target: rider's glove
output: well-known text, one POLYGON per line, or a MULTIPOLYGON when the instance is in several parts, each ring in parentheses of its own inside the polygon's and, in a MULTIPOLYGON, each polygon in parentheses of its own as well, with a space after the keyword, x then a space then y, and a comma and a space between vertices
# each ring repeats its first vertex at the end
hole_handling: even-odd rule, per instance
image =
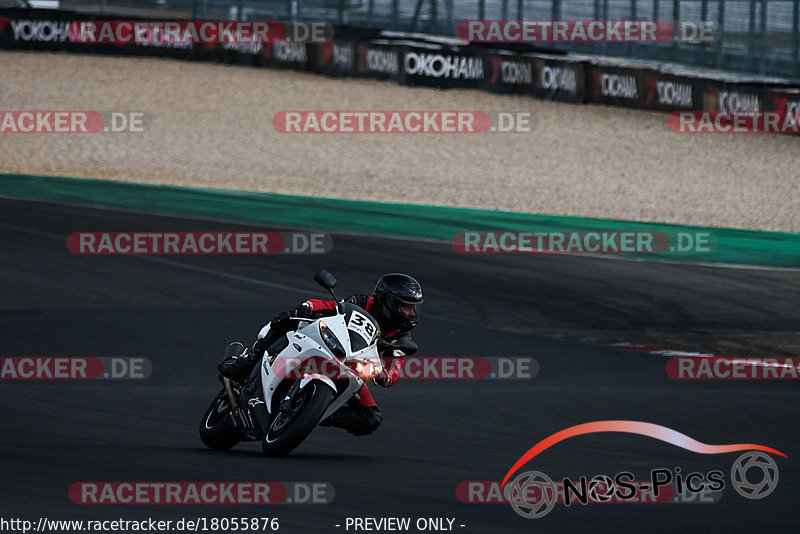
POLYGON ((391 387, 396 383, 400 376, 400 369, 405 361, 405 357, 392 357, 389 367, 384 367, 378 375, 372 380, 378 385, 385 387, 391 387))
POLYGON ((392 385, 391 380, 389 374, 385 368, 373 379, 376 384, 384 387, 388 387, 392 385))

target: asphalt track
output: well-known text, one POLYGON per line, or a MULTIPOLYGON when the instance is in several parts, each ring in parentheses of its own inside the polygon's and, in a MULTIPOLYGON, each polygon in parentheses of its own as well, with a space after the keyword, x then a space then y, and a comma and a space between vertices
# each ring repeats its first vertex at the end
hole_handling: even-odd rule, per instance
MULTIPOLYGON (((0 201, 0 277, 0 356, 145 356, 154 363, 151 377, 137 381, 1 381, 0 516, 30 519, 172 519, 201 516, 280 517, 282 532, 340 532, 346 517, 452 517, 463 532, 789 532, 797 529, 799 497, 797 382, 783 381, 673 381, 665 375, 665 357, 531 334, 529 328, 648 328, 797 331, 799 272, 626 261, 558 255, 470 256, 456 254, 447 244, 334 234, 334 249, 328 256, 76 256, 67 251, 65 237, 75 231, 193 231, 249 229, 240 225, 5 199, 0 201), (374 393, 385 414, 384 425, 371 437, 355 438, 339 430, 320 428, 288 459, 264 459, 257 444, 241 445, 227 454, 205 450, 196 434, 199 420, 218 388, 215 367, 228 340, 250 340, 273 313, 321 293, 310 277, 321 266, 339 276, 341 294, 369 290, 379 272, 400 270, 415 274, 426 290, 424 317, 415 334, 423 356, 535 356, 541 369, 535 380, 406 381, 374 393), (522 519, 506 504, 468 504, 457 502, 454 489, 461 480, 499 480, 522 454, 541 439, 575 424, 608 419, 638 420, 664 425, 709 444, 757 443, 780 449, 788 458, 776 458, 781 476, 776 492, 761 500, 746 500, 727 486, 716 504, 594 504, 557 507, 543 519, 522 519), (330 505, 225 506, 82 506, 71 503, 66 490, 76 481, 128 481, 328 481, 335 486, 336 500, 330 505)), ((633 471, 640 479, 655 467, 681 467, 683 472, 722 469, 726 479, 737 453, 702 455, 647 437, 617 432, 571 438, 547 450, 526 466, 557 478, 633 471)))

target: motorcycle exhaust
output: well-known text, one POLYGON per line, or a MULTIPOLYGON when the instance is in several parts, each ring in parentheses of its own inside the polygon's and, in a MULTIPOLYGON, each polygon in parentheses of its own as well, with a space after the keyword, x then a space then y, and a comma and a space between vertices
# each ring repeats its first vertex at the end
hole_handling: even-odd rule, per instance
POLYGON ((227 393, 232 409, 238 409, 239 405, 232 388, 231 381, 227 377, 223 377, 223 383, 227 393))

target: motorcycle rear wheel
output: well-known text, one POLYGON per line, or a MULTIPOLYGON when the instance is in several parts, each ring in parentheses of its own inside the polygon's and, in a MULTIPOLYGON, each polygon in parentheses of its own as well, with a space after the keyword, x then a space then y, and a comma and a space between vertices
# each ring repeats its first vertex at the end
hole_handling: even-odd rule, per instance
POLYGON ((215 450, 229 450, 241 441, 239 432, 236 428, 230 414, 231 408, 226 391, 224 387, 211 404, 205 414, 199 428, 200 436, 203 443, 209 448, 215 450))

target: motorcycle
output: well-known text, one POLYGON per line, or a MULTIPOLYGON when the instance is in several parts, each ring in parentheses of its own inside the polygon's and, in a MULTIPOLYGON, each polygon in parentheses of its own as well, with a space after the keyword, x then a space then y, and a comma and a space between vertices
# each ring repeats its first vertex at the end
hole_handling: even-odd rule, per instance
MULTIPOLYGON (((261 440, 264 455, 275 457, 286 456, 305 440, 318 424, 344 405, 359 392, 366 381, 378 377, 383 369, 379 350, 385 349, 377 321, 366 311, 358 306, 337 299, 333 291, 338 280, 330 273, 321 269, 314 276, 314 280, 329 292, 336 303, 334 315, 315 320, 295 318, 299 325, 266 351, 259 365, 255 366, 245 384, 238 384, 222 376, 223 387, 206 412, 200 425, 200 440, 212 450, 229 450, 240 442, 261 440)), ((234 342, 227 347, 225 357, 241 354, 244 350, 242 343, 234 342)), ((404 346, 391 346, 402 351, 404 346)))

